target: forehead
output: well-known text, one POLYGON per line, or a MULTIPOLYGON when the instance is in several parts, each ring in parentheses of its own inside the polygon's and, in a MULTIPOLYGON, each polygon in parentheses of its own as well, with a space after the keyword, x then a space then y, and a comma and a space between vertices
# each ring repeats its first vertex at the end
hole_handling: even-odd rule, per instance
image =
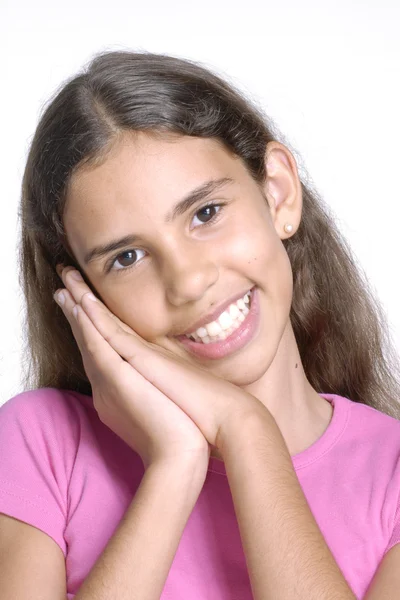
POLYGON ((231 153, 215 139, 184 136, 177 136, 164 139, 142 133, 133 135, 126 135, 114 145, 108 156, 100 165, 85 167, 74 176, 69 185, 64 214, 64 222, 69 242, 75 242, 81 246, 85 239, 94 232, 103 237, 111 227, 124 234, 134 218, 134 223, 144 224, 150 219, 154 223, 162 219, 171 206, 193 189, 209 180, 227 176, 238 180, 247 173, 240 159, 231 153))
POLYGON ((202 183, 204 178, 219 174, 223 170, 237 168, 239 160, 217 141, 213 139, 184 136, 170 136, 164 139, 142 133, 135 133, 134 135, 126 134, 114 146, 103 162, 99 166, 85 167, 72 178, 68 192, 67 204, 72 206, 76 197, 81 202, 88 202, 93 197, 99 202, 104 195, 122 195, 126 188, 135 193, 135 197, 142 197, 144 193, 150 198, 155 190, 159 196, 160 185, 166 194, 181 194, 185 192, 185 186, 202 183))

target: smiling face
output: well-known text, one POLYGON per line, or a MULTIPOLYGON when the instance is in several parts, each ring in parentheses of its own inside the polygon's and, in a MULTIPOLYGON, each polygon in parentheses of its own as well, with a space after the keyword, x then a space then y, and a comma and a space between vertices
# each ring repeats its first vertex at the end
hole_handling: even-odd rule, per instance
POLYGON ((292 271, 281 238, 288 237, 284 230, 285 223, 293 224, 292 236, 298 226, 301 214, 301 192, 295 163, 288 150, 276 142, 268 144, 266 157, 268 176, 263 189, 254 181, 240 159, 234 156, 215 140, 181 136, 167 139, 137 133, 123 135, 100 166, 81 169, 70 182, 64 214, 64 221, 68 242, 80 267, 108 308, 146 340, 171 351, 192 363, 200 364, 222 377, 242 386, 258 380, 273 361, 285 332, 290 325, 289 314, 292 296, 292 271), (176 337, 224 302, 253 288, 257 286, 260 311, 259 325, 255 335, 241 350, 219 359, 205 359, 192 355, 176 337), (199 188, 204 188, 193 204, 194 198, 173 215, 174 206, 199 188), (105 252, 104 247, 125 238, 124 242, 105 252), (203 207, 211 202, 217 206, 208 209, 203 207))

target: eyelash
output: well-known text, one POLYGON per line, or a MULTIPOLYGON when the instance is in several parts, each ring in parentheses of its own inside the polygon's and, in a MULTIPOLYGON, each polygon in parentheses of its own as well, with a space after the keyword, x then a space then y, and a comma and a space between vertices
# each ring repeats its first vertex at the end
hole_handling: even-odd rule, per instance
MULTIPOLYGON (((201 207, 195 212, 194 217, 198 213, 210 207, 218 207, 221 209, 207 222, 202 224, 203 228, 210 225, 214 224, 218 220, 224 209, 227 203, 226 202, 218 203, 211 202, 201 207)), ((128 249, 121 253, 120 252, 112 258, 106 266, 106 274, 112 271, 116 271, 118 273, 125 272, 133 268, 137 265, 139 261, 137 261, 133 264, 126 267, 122 267, 117 269, 113 269, 113 265, 120 256, 135 249, 128 249)))

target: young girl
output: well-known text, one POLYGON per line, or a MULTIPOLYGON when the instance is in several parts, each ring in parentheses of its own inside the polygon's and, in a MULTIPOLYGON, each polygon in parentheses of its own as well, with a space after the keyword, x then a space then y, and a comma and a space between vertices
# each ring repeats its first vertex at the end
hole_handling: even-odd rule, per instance
POLYGON ((7 401, 0 409, 0 580, 3 599, 150 600, 330 600, 398 598, 400 584, 400 425, 399 393, 385 321, 334 222, 315 193, 300 180, 293 156, 273 132, 264 116, 226 82, 193 62, 156 54, 119 52, 99 55, 85 71, 65 84, 44 112, 32 143, 23 181, 21 262, 23 287, 27 304, 27 332, 32 361, 28 390, 7 401))

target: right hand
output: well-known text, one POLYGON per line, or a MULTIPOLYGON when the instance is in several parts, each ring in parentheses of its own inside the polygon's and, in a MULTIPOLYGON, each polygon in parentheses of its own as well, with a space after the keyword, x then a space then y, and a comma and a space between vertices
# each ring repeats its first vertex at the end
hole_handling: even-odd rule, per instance
MULTIPOLYGON (((135 451, 139 454, 146 469, 152 464, 168 463, 175 464, 179 461, 190 461, 206 473, 211 448, 203 434, 189 416, 138 372, 114 350, 93 324, 79 304, 83 296, 91 291, 84 281, 76 280, 72 275, 73 267, 66 267, 62 272, 62 280, 67 289, 58 289, 56 295, 61 291, 65 299, 63 304, 58 302, 70 324, 74 336, 81 353, 86 374, 91 384, 94 406, 101 421, 111 429, 135 451), (72 310, 77 304, 78 308, 77 318, 74 316, 72 310)), ((103 305, 103 306, 121 327, 133 334, 132 329, 120 320, 103 305)))

